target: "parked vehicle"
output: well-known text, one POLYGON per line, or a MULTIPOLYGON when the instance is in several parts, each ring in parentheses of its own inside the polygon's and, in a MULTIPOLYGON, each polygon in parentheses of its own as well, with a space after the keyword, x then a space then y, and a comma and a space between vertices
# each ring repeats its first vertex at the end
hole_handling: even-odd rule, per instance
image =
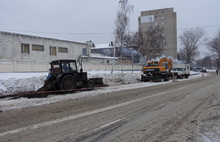
POLYGON ((169 81, 169 80, 172 76, 171 69, 172 71, 172 65, 173 63, 171 58, 162 58, 158 61, 149 61, 147 65, 147 66, 144 67, 142 71, 143 72, 141 76, 141 81, 159 81, 163 80, 165 81, 169 81))
POLYGON ((173 64, 173 68, 171 72, 174 73, 174 74, 177 78, 178 79, 188 78, 190 74, 190 64, 173 64))

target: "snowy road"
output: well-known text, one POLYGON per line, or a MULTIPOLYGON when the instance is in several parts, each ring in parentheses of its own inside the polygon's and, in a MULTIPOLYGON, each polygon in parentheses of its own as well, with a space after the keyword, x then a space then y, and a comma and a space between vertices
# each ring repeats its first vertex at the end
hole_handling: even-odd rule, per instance
POLYGON ((180 82, 172 82, 155 86, 138 88, 134 89, 111 92, 100 95, 94 95, 90 97, 84 97, 76 99, 66 100, 59 102, 38 106, 0 112, 0 141, 4 142, 13 141, 20 141, 24 142, 35 141, 47 142, 62 141, 118 141, 122 142, 133 141, 194 141, 212 141, 216 142, 220 140, 220 87, 220 76, 210 75, 209 76, 180 82))

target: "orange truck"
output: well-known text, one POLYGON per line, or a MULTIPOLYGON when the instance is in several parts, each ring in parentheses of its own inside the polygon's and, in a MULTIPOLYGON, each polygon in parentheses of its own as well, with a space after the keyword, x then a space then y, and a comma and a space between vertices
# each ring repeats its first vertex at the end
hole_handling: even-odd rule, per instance
POLYGON ((148 81, 169 81, 172 76, 171 69, 172 71, 173 62, 171 58, 164 58, 166 57, 162 58, 158 61, 148 61, 147 65, 143 68, 141 77, 141 81, 147 82, 148 81))

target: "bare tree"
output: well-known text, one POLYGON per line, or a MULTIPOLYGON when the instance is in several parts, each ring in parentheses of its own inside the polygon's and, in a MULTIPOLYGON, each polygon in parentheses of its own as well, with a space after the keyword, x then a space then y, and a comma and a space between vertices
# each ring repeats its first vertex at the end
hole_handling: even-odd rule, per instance
POLYGON ((208 45, 209 48, 213 53, 216 59, 218 69, 219 67, 220 69, 220 61, 219 63, 220 57, 220 29, 219 31, 216 37, 215 37, 210 41, 209 41, 207 45, 208 45))
POLYGON ((195 61, 195 59, 199 54, 199 50, 198 50, 201 45, 205 45, 203 44, 205 43, 207 39, 204 37, 205 33, 205 31, 203 29, 199 28, 195 29, 193 29, 184 31, 179 37, 181 45, 183 46, 182 49, 185 55, 184 60, 188 61, 186 62, 188 63, 192 63, 190 62, 195 61))
MULTIPOLYGON (((129 24, 129 20, 130 20, 129 16, 133 9, 133 6, 128 3, 128 0, 121 0, 119 1, 120 5, 120 6, 117 13, 115 23, 115 27, 114 31, 115 37, 115 46, 121 47, 121 54, 120 52, 121 60, 121 67, 123 63, 122 47, 126 45, 126 43, 125 43, 128 32, 129 24)), ((113 69, 114 65, 113 63, 112 69, 112 73, 113 73, 113 69)))
POLYGON ((137 32, 131 32, 125 35, 125 41, 126 45, 135 49, 137 49, 137 47, 139 43, 139 33, 137 32))
POLYGON ((166 43, 165 42, 165 37, 163 33, 164 31, 164 29, 159 26, 150 26, 147 31, 139 33, 140 32, 136 32, 128 34, 125 35, 126 39, 125 42, 129 45, 127 46, 131 47, 139 52, 144 56, 146 56, 146 60, 150 60, 155 58, 158 57, 162 56, 164 49, 165 48, 163 48, 166 43))
POLYGON ((119 3, 120 3, 120 7, 119 8, 116 17, 117 15, 115 22, 115 27, 114 31, 115 37, 115 42, 117 46, 121 47, 125 45, 127 43, 125 43, 128 32, 129 24, 130 19, 129 16, 133 9, 133 6, 128 3, 128 0, 120 0, 119 3))
POLYGON ((164 29, 159 26, 150 26, 147 31, 140 33, 139 34, 139 49, 142 54, 146 56, 146 60, 150 60, 155 58, 158 57, 162 56, 164 49, 165 48, 163 48, 166 43, 165 42, 165 37, 163 33, 164 29))
POLYGON ((213 65, 212 62, 212 57, 209 55, 208 55, 203 58, 196 61, 197 65, 202 66, 200 67, 205 67, 209 69, 211 69, 213 65))
POLYGON ((186 59, 186 54, 184 50, 183 49, 182 47, 177 54, 177 58, 178 60, 182 60, 182 61, 186 59))

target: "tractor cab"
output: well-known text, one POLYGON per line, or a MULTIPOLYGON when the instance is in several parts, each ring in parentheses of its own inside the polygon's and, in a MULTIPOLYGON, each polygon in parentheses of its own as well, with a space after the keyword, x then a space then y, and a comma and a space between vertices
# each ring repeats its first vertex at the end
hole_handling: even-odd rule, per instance
POLYGON ((56 61, 52 61, 51 64, 50 73, 55 74, 70 73, 74 72, 78 72, 77 68, 77 64, 75 60, 54 60, 56 61))
POLYGON ((87 74, 85 71, 84 73, 82 69, 79 70, 81 71, 78 71, 77 64, 76 60, 55 60, 50 63, 51 65, 50 72, 48 76, 59 77, 59 78, 68 74, 74 76, 75 79, 77 80, 84 81, 82 80, 87 80, 87 74))
POLYGON ((149 61, 147 65, 148 66, 158 66, 158 62, 156 61, 149 61))

